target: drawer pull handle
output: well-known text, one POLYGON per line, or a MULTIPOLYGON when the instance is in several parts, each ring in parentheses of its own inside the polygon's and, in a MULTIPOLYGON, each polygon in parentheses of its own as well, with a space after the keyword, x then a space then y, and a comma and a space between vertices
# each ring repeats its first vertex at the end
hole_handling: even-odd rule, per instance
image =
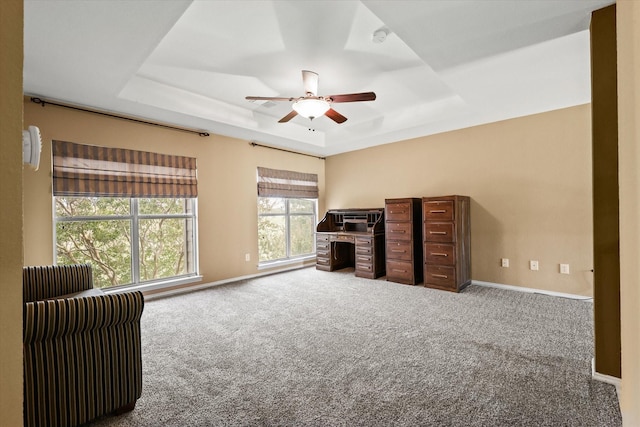
POLYGON ((402 214, 406 212, 404 210, 400 211, 395 211, 391 210, 390 213, 393 214, 399 213, 402 214))
POLYGON ((430 213, 444 213, 447 211, 443 209, 438 209, 440 210, 430 210, 430 213))
POLYGON ((403 230, 393 230, 393 229, 389 231, 392 233, 401 233, 403 234, 407 231, 403 230))
POLYGON ((449 277, 447 275, 439 274, 432 274, 433 277, 441 278, 446 279, 449 277))
POLYGON ((364 261, 368 261, 371 260, 367 257, 358 257, 359 260, 364 261))
POLYGON ((430 231, 429 233, 433 235, 446 235, 447 233, 448 232, 440 231, 430 231))
POLYGON ((447 257, 449 255, 445 253, 430 253, 430 255, 435 256, 447 257))
POLYGON ((396 253, 406 253, 406 250, 402 250, 392 249, 391 252, 396 253))
POLYGON ((395 272, 406 273, 407 271, 408 270, 394 269, 392 270, 395 272))

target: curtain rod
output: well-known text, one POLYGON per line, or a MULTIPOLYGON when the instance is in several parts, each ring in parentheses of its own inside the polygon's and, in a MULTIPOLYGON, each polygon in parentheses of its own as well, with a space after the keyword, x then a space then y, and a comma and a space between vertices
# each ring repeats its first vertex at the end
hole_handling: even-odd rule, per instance
POLYGON ((113 118, 121 119, 143 124, 151 125, 179 131, 197 134, 202 137, 207 137, 211 135, 208 132, 183 128, 155 122, 148 121, 131 117, 124 116, 86 108, 65 104, 48 101, 38 97, 30 97, 32 102, 39 104, 43 107, 48 104, 51 105, 75 110, 85 112, 101 115, 113 118))
POLYGON ((290 153, 307 156, 317 158, 321 160, 325 160, 327 158, 323 157, 314 155, 300 152, 294 151, 289 150, 276 147, 265 145, 260 144, 250 140, 249 144, 253 147, 259 147, 271 149, 290 153))

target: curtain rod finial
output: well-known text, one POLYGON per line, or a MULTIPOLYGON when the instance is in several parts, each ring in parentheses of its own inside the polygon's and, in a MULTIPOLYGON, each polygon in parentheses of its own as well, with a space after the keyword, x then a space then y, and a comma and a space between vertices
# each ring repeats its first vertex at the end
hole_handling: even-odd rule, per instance
POLYGON ((45 101, 37 97, 31 97, 31 101, 35 103, 40 104, 43 108, 45 105, 45 101))

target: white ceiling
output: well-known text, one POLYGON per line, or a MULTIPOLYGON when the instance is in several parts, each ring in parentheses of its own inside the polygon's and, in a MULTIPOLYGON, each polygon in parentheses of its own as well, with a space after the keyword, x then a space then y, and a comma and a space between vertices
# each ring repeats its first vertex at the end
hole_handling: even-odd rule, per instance
POLYGON ((589 25, 590 12, 615 2, 610 0, 561 0, 285 1, 93 0, 25 0, 24 94, 183 126, 322 156, 590 102, 589 25), (341 125, 323 116, 312 121, 299 116, 284 124, 277 121, 291 110, 290 102, 248 102, 244 96, 303 96, 301 72, 304 68, 319 73, 319 96, 373 91, 378 95, 376 101, 333 104, 333 108, 349 119, 341 125), (372 33, 384 27, 389 33, 384 43, 372 43, 372 33))

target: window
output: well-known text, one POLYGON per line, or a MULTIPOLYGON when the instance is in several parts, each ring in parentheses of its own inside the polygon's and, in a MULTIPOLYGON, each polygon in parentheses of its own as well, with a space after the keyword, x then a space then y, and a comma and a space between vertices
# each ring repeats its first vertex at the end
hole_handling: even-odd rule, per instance
POLYGON ((315 254, 315 228, 317 221, 317 209, 318 187, 316 174, 270 169, 259 167, 257 172, 258 178, 258 251, 260 264, 309 256, 315 254))
POLYGON ((179 279, 197 275, 197 187, 195 159, 184 157, 113 148, 91 146, 53 140, 53 176, 55 251, 56 264, 91 263, 94 274, 94 285, 99 288, 179 279))
POLYGON ((91 263, 93 268, 95 287, 103 288, 192 275, 196 274, 196 199, 148 198, 59 197, 55 197, 55 254, 57 264, 91 263))
POLYGON ((312 255, 315 253, 315 243, 316 209, 317 201, 313 199, 279 198, 273 197, 258 197, 258 230, 259 262, 263 263, 312 255))

